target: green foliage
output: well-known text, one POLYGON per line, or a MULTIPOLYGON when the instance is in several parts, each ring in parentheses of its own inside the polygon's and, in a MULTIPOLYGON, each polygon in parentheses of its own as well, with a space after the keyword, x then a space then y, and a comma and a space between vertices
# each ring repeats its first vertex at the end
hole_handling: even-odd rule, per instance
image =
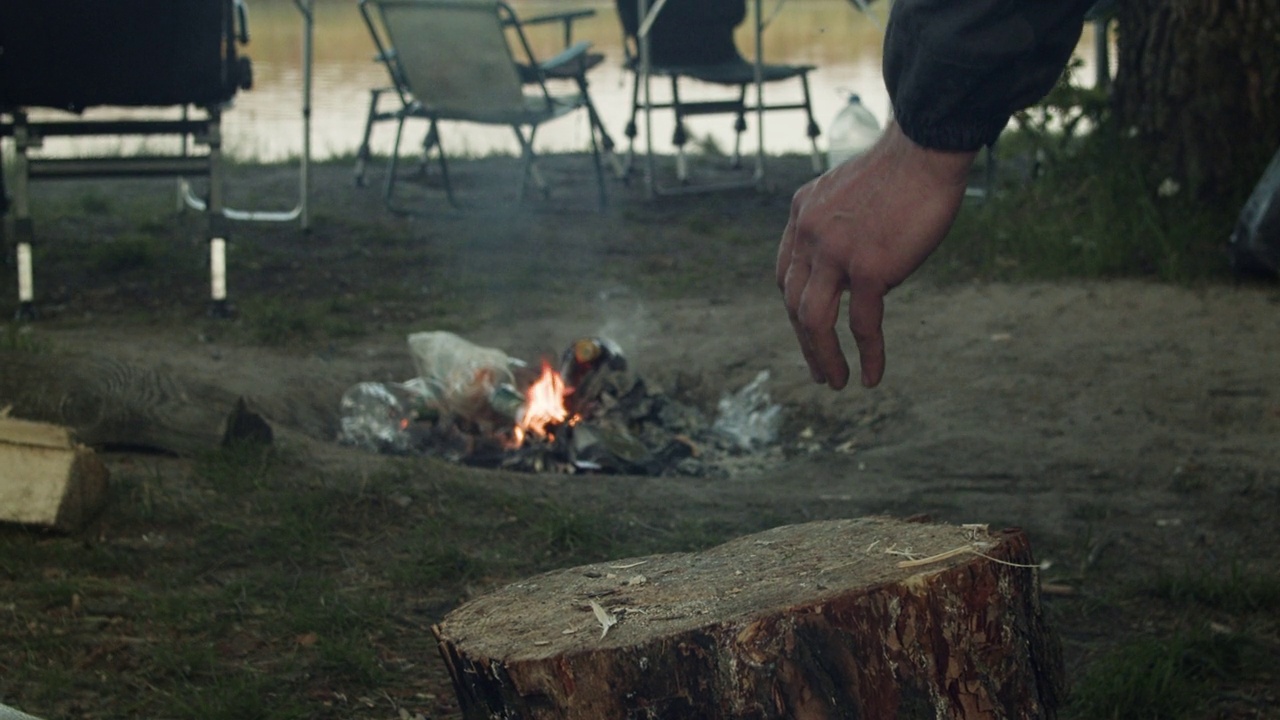
POLYGON ((1010 145, 1008 152, 1031 154, 1039 162, 1052 162, 1069 156, 1072 151, 1089 132, 1105 123, 1108 118, 1108 96, 1101 88, 1082 86, 1075 81, 1083 69, 1083 60, 1076 56, 1069 63, 1052 90, 1035 105, 1015 113, 1013 120, 1019 131, 1000 141, 1002 145, 1010 145))
POLYGON ((1000 280, 1143 277, 1181 283, 1229 277, 1224 244, 1239 210, 1236 204, 1205 204, 1186 201, 1177 188, 1144 174, 1142 150, 1104 126, 1083 139, 1074 153, 1046 165, 1040 177, 1004 191, 985 202, 964 208, 948 239, 930 264, 932 271, 945 278, 979 277, 1000 280))
POLYGON ((307 302, 288 301, 270 297, 246 298, 241 307, 242 330, 250 341, 263 345, 276 347, 294 344, 306 344, 334 339, 358 337, 366 331, 360 320, 352 316, 356 308, 350 302, 339 297, 307 302))
POLYGON ((1243 185, 1221 202, 1195 202, 1188 190, 1158 172, 1146 145, 1115 126, 1104 91, 1075 82, 1082 65, 1078 58, 1069 66, 1056 86, 1040 103, 1014 115, 1016 129, 1005 132, 995 149, 998 157, 997 184, 995 196, 963 208, 948 239, 928 266, 935 276, 945 279, 981 278, 999 280, 1143 277, 1181 284, 1230 277, 1225 244, 1249 189, 1243 185))
POLYGON ((1205 706, 1212 694, 1210 681, 1229 677, 1241 671, 1247 655, 1247 643, 1240 636, 1199 633, 1182 633, 1168 639, 1143 639, 1123 646, 1090 665, 1073 689, 1069 706, 1070 716, 1092 720, 1176 720, 1193 717, 1205 706))
POLYGON ((4 325, 0 332, 0 350, 33 353, 47 353, 52 348, 48 341, 38 336, 31 325, 13 323, 4 325))
POLYGON ((1280 577, 1245 570, 1239 563, 1233 563, 1228 573, 1215 573, 1208 570, 1188 570, 1180 575, 1163 575, 1158 578, 1151 590, 1153 596, 1181 605, 1195 606, 1237 614, 1280 611, 1280 577))
POLYGON ((89 246, 89 265, 92 271, 105 274, 117 274, 132 271, 153 269, 159 265, 165 250, 159 240, 153 237, 134 235, 100 241, 89 246))

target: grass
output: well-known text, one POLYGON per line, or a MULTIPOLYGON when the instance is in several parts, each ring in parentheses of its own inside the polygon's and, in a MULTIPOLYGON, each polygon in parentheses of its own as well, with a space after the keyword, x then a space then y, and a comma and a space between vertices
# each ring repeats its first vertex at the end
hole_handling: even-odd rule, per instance
POLYGON ((1066 716, 1092 720, 1143 718, 1166 720, 1226 716, 1209 709, 1226 699, 1267 693, 1269 668, 1273 668, 1280 651, 1274 642, 1274 617, 1280 606, 1280 576, 1233 564, 1228 572, 1215 573, 1199 569, 1176 574, 1165 573, 1128 591, 1117 600, 1141 606, 1150 626, 1156 618, 1171 617, 1158 623, 1167 628, 1163 637, 1142 636, 1125 640, 1089 664, 1073 686, 1066 716))
POLYGON ((0 327, 0 350, 7 351, 30 353, 49 353, 52 349, 50 343, 36 334, 30 324, 10 323, 0 327))
MULTIPOLYGON (((1191 201, 1184 192, 1164 197, 1159 190, 1163 179, 1146 176, 1140 150, 1105 127, 1076 142, 1074 152, 1043 168, 1037 180, 1007 187, 986 202, 966 206, 949 236, 928 266, 934 277, 946 279, 977 277, 994 280, 1024 280, 1138 277, 1183 284, 1230 278, 1225 244, 1245 195, 1211 203, 1191 201)), ((1016 147, 1016 136, 1008 141, 1016 147)), ((1019 182, 1007 176, 1005 182, 1019 182)))
POLYGON ((1192 632, 1178 634, 1166 639, 1146 638, 1129 643, 1108 654, 1090 666, 1074 688, 1070 708, 1072 717, 1094 720, 1176 720, 1200 716, 1214 695, 1214 681, 1227 680, 1239 675, 1245 666, 1250 643, 1240 636, 1192 632))
POLYGON ((0 527, 0 580, 7 589, 0 610, 0 697, 21 699, 22 709, 52 718, 91 706, 100 717, 253 718, 351 717, 357 697, 370 699, 358 712, 371 712, 384 690, 421 682, 422 657, 436 652, 426 625, 469 594, 543 570, 633 554, 708 546, 737 533, 734 528, 689 520, 666 527, 628 521, 626 514, 524 493, 502 478, 428 460, 372 456, 362 471, 300 472, 308 461, 288 444, 269 448, 235 446, 205 453, 190 463, 172 458, 140 458, 114 477, 107 523, 99 533, 67 538, 16 527, 0 527))
POLYGON ((1192 606, 1239 615, 1263 612, 1280 612, 1280 577, 1247 570, 1239 563, 1233 563, 1227 572, 1216 573, 1201 569, 1187 570, 1180 574, 1162 574, 1149 591, 1152 596, 1175 604, 1192 606))

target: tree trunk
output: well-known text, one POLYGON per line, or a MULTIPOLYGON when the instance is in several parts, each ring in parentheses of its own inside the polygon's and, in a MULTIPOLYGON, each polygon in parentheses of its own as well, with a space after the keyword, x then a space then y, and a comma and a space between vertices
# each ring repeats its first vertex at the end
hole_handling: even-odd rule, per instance
POLYGON ((701 553, 654 556, 556 571, 512 585, 457 608, 434 630, 466 717, 615 720, 638 718, 760 719, 767 718, 945 718, 970 720, 1052 718, 1064 690, 1060 649, 1044 622, 1028 541, 1019 529, 990 534, 984 527, 929 525, 868 517, 788 526, 742 538, 701 553))
POLYGON ((74 431, 77 440, 91 446, 115 446, 165 451, 181 456, 217 448, 232 441, 272 442, 273 429, 236 394, 213 385, 181 379, 159 368, 140 366, 111 359, 0 351, 0 409, 8 408, 14 417, 63 425, 74 431))
POLYGON ((1118 3, 1118 63, 1113 100, 1119 128, 1135 130, 1147 142, 1154 169, 1185 184, 1201 198, 1239 194, 1255 183, 1269 157, 1280 147, 1280 0, 1123 0, 1118 3))

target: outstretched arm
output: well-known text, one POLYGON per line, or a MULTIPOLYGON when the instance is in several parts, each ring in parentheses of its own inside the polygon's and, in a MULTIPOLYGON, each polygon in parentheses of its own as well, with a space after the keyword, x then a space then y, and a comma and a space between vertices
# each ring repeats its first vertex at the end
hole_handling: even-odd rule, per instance
POLYGON ((968 172, 980 147, 994 142, 1013 112, 1036 101, 1054 85, 1077 42, 1088 0, 896 0, 885 39, 884 74, 896 117, 872 149, 804 185, 795 193, 777 257, 777 279, 791 321, 814 380, 838 390, 848 384, 849 368, 835 331, 842 295, 849 293, 848 322, 858 348, 863 386, 878 385, 886 367, 882 323, 885 295, 919 267, 948 233, 963 199, 968 172))
POLYGON ((885 295, 918 268, 946 235, 963 200, 968 173, 977 152, 943 152, 922 147, 906 137, 892 121, 876 144, 864 154, 834 168, 796 191, 777 257, 776 275, 792 325, 814 380, 839 390, 847 384, 850 371, 835 331, 842 294, 849 292, 849 325, 858 347, 863 386, 878 385, 885 369, 885 351, 881 326, 885 295))

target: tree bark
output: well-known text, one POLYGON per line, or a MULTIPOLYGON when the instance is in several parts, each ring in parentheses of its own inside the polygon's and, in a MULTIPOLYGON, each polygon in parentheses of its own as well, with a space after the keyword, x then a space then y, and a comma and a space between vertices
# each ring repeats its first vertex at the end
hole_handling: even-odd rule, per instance
POLYGON ((1187 185, 1199 197, 1210 197, 1245 192, 1256 181, 1269 157, 1280 147, 1280 0, 1125 0, 1118 4, 1118 63, 1112 103, 1121 128, 1132 129, 1147 143, 1154 169, 1187 185))
POLYGON ((1019 529, 989 534, 983 527, 914 524, 878 517, 787 526, 739 539, 701 553, 654 556, 556 571, 512 585, 459 607, 433 629, 466 718, 663 718, 752 719, 775 718, 1053 718, 1064 687, 1060 648, 1043 619, 1028 540, 1019 529))
POLYGON ((140 448, 187 455, 219 447, 234 441, 272 442, 272 428, 236 394, 209 384, 181 380, 160 368, 144 367, 111 359, 0 351, 0 410, 7 406, 14 417, 58 424, 72 429, 77 440, 88 445, 140 448))

